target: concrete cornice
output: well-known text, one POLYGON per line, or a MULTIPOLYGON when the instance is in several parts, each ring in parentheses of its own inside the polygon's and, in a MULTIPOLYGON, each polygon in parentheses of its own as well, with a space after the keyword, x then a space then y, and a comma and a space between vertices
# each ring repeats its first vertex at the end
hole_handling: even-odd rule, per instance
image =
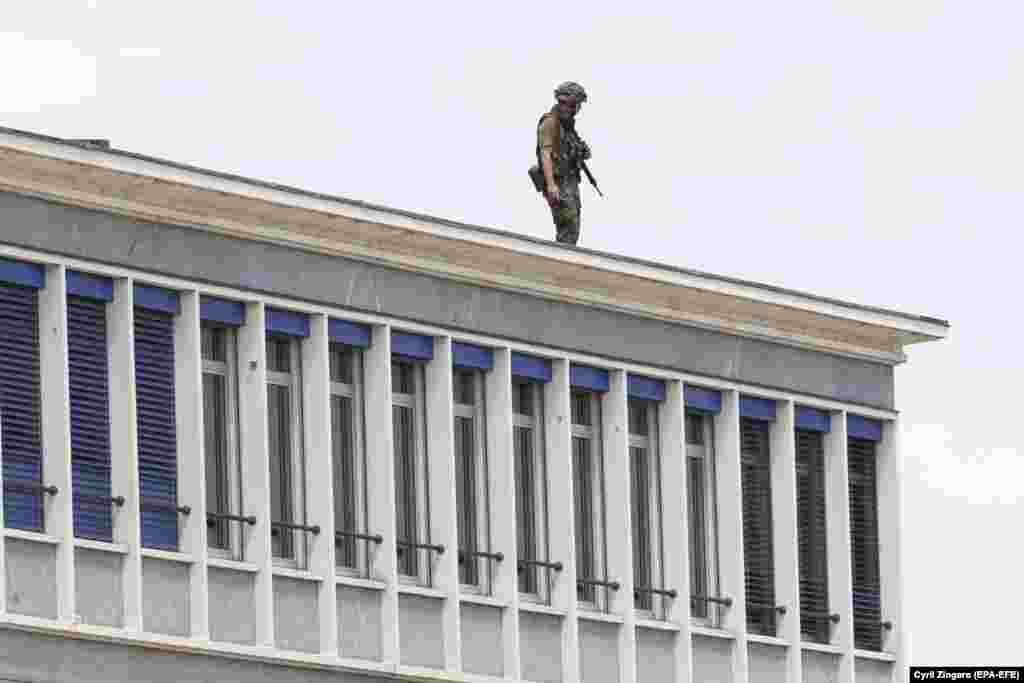
POLYGON ((784 289, 660 265, 428 217, 210 171, 125 152, 94 147, 0 127, 0 185, 2 189, 145 220, 182 225, 206 231, 356 259, 460 281, 625 312, 629 314, 887 363, 901 362, 906 344, 945 338, 949 327, 946 321, 842 302, 784 289))

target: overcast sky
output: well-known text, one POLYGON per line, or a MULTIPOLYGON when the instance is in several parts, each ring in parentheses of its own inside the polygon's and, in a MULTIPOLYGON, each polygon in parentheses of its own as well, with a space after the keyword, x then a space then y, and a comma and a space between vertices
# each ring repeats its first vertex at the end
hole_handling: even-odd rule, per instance
POLYGON ((1017 406, 1022 386, 1020 288, 1024 141, 1024 5, 1019 0, 735 3, 620 3, 616 13, 597 3, 416 4, 358 3, 211 2, 42 1, 5 4, 0 34, 0 125, 64 137, 107 137, 117 148, 552 240, 550 214, 527 180, 537 118, 550 106, 554 84, 570 79, 582 82, 591 97, 578 117, 605 200, 585 186, 581 246, 950 320, 949 339, 908 348, 909 362, 897 369, 897 405, 902 414, 905 473, 906 618, 915 664, 1019 664, 1024 467, 1017 406))

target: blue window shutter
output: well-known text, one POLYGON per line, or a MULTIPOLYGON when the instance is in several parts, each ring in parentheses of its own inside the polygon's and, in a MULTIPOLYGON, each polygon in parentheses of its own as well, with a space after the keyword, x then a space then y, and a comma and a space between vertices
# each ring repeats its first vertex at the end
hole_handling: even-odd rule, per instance
POLYGON ((428 361, 433 359, 433 337, 400 332, 391 332, 391 348, 392 354, 401 356, 406 359, 418 361, 428 361))
POLYGON ((852 414, 847 414, 847 429, 849 438, 856 438, 874 441, 881 441, 882 437, 882 426, 880 421, 852 414))
POLYGON ((796 406, 796 428, 802 430, 809 431, 822 432, 826 433, 830 431, 831 420, 831 416, 828 412, 808 407, 796 406))
POLYGON ((45 270, 42 265, 8 259, 0 257, 0 282, 37 289, 45 287, 45 270))
POLYGON ((66 279, 67 295, 105 302, 113 301, 113 281, 109 278, 83 273, 78 271, 66 270, 66 279))
POLYGON ((246 308, 244 304, 215 297, 203 295, 200 298, 200 316, 202 321, 215 322, 228 326, 237 327, 244 325, 246 318, 246 308))
POLYGON ((664 381, 637 375, 629 374, 627 380, 627 392, 629 397, 657 401, 664 401, 666 393, 666 386, 664 381))
POLYGON ((516 377, 526 378, 542 382, 547 382, 551 380, 552 376, 550 360, 535 357, 524 354, 513 352, 511 355, 511 374, 516 377))
POLYGON ((740 396, 740 416, 758 420, 773 421, 776 416, 775 400, 744 396, 740 396))
POLYGON ((105 541, 112 541, 111 479, 106 308, 105 302, 69 295, 67 303, 68 329, 68 349, 74 531, 76 536, 105 541))
POLYGON ((133 302, 136 307, 173 314, 178 313, 178 295, 176 291, 162 288, 136 284, 133 288, 133 302))
POLYGON ((493 368, 493 353, 491 349, 474 345, 458 342, 452 342, 452 346, 453 366, 461 368, 473 368, 485 370, 489 370, 493 368))
POLYGON ((308 337, 310 332, 309 321, 308 317, 304 314, 266 307, 265 324, 266 331, 292 336, 308 337))
POLYGON ((599 392, 607 392, 609 387, 609 382, 608 371, 604 369, 581 365, 570 364, 570 385, 573 387, 586 389, 599 392))
POLYGON ((328 320, 328 335, 331 342, 344 344, 349 346, 365 348, 370 346, 370 326, 332 318, 328 320))
POLYGON ((0 419, 0 445, 2 449, 3 471, 4 526, 40 532, 44 530, 42 496, 40 492, 27 487, 42 484, 42 455, 40 421, 39 345, 37 292, 33 288, 0 283, 0 419))
POLYGON ((174 372, 175 366, 174 343, 174 318, 172 314, 136 307, 134 313, 135 368, 138 442, 138 460, 141 500, 141 538, 143 547, 171 550, 178 550, 178 540, 177 495, 176 430, 174 372))
POLYGON ((705 413, 716 414, 720 412, 721 408, 721 393, 718 391, 689 385, 685 385, 684 390, 684 399, 687 410, 693 410, 705 413))

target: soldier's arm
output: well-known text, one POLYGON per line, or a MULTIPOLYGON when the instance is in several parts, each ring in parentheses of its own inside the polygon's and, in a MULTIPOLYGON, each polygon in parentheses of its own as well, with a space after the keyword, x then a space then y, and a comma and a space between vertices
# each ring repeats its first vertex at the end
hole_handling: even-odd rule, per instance
POLYGON ((546 183, 549 188, 556 185, 554 177, 553 167, 554 143, 558 124, 555 116, 546 116, 541 123, 538 130, 538 142, 540 150, 540 159, 546 183))

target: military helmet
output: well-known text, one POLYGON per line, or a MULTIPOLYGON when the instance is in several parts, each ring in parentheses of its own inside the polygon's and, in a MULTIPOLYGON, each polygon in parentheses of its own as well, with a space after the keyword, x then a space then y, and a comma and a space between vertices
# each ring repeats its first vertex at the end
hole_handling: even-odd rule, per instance
POLYGON ((570 81, 561 83, 555 90, 554 94, 556 98, 563 97, 572 97, 580 104, 587 101, 587 96, 585 90, 580 84, 570 81))

